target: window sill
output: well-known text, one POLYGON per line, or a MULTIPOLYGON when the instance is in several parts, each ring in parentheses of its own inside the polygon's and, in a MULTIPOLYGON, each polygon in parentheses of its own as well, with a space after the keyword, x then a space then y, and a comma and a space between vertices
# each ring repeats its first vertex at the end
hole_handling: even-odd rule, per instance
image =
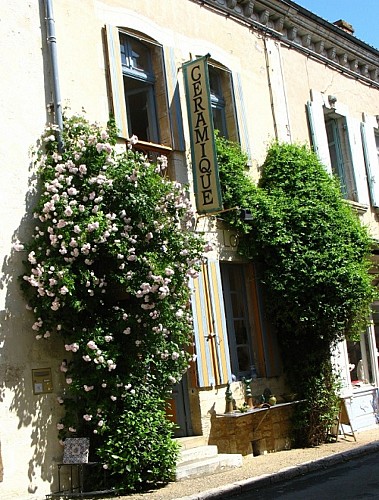
POLYGON ((159 153, 167 156, 172 152, 172 148, 170 147, 159 144, 144 141, 138 140, 138 141, 134 146, 135 149, 140 151, 148 155, 150 153, 159 153))
POLYGON ((267 404, 263 407, 255 407, 242 412, 238 410, 234 410, 233 412, 227 413, 216 413, 216 418, 240 418, 249 415, 261 412, 265 412, 269 410, 279 409, 281 408, 294 406, 306 400, 297 400, 292 402, 280 403, 271 406, 267 404))
POLYGON ((374 389, 375 388, 375 384, 371 383, 363 383, 363 382, 360 384, 352 384, 352 388, 354 393, 361 392, 369 391, 374 389))
POLYGON ((348 205, 360 215, 364 215, 368 210, 369 206, 350 200, 345 200, 348 205))

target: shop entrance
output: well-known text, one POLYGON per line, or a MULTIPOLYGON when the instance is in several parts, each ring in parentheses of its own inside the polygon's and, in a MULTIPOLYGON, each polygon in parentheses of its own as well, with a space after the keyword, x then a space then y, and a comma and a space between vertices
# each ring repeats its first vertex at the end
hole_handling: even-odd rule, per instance
POLYGON ((168 411, 170 420, 172 420, 177 426, 174 433, 174 437, 184 437, 193 435, 190 411, 190 405, 188 393, 188 383, 187 374, 185 374, 180 382, 173 387, 172 398, 169 402, 171 408, 168 411))

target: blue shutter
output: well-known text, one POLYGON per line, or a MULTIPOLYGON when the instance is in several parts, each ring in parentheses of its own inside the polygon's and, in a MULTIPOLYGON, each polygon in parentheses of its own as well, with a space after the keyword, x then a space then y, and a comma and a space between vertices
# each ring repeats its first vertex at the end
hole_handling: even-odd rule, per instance
POLYGON ((233 75, 233 87, 235 90, 235 94, 238 122, 239 128, 241 131, 241 144, 243 148, 244 148, 249 159, 251 159, 251 153, 249 141, 249 134, 247 118, 246 113, 246 107, 244 101, 243 89, 240 74, 235 72, 233 75))
POLYGON ((357 119, 347 116, 346 115, 346 120, 349 142, 352 164, 358 202, 364 205, 368 205, 370 204, 368 187, 365 166, 361 136, 361 130, 360 123, 357 119))
POLYGON ((285 85, 283 74, 282 63, 279 44, 276 40, 268 38, 265 41, 268 61, 269 79, 271 89, 275 131, 277 140, 285 142, 291 142, 291 137, 286 94, 285 85))
POLYGON ((307 109, 312 142, 314 150, 321 162, 329 173, 332 174, 332 170, 327 137, 325 125, 325 121, 323 107, 323 103, 321 97, 319 99, 317 94, 313 94, 316 96, 312 101, 307 102, 307 109))
POLYGON ((110 80, 111 94, 113 108, 113 112, 117 127, 119 131, 119 136, 125 139, 128 139, 128 132, 125 97, 121 61, 119 37, 119 32, 118 28, 110 25, 106 25, 107 50, 108 56, 109 76, 110 80))
POLYGON ((177 150, 184 151, 185 149, 184 133, 183 128, 183 118, 181 109, 178 78, 178 70, 175 59, 175 51, 173 47, 165 48, 165 60, 168 61, 168 68, 167 77, 170 95, 170 121, 175 126, 171 127, 173 131, 173 148, 177 150))
POLYGON ((194 331, 197 360, 198 382, 200 387, 209 387, 227 383, 231 378, 230 359, 223 299, 221 280, 218 261, 209 261, 202 266, 202 271, 197 278, 193 280, 192 309, 194 320, 194 331))
POLYGON ((372 206, 379 207, 379 166, 377 150, 374 131, 374 127, 369 123, 366 122, 367 118, 365 118, 365 122, 361 122, 361 131, 366 168, 367 175, 371 198, 372 206))

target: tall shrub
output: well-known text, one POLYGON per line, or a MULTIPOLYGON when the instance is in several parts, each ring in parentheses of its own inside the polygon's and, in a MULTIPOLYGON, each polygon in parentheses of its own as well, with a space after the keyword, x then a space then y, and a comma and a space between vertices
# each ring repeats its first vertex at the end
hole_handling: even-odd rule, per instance
POLYGON ((287 375, 293 390, 307 399, 307 405, 301 409, 298 422, 300 429, 299 436, 304 436, 309 444, 316 444, 326 439, 328 429, 333 421, 337 400, 337 382, 331 366, 331 355, 334 344, 346 336, 356 336, 366 327, 374 292, 368 270, 371 240, 367 228, 361 225, 357 215, 342 198, 337 182, 326 172, 314 153, 304 146, 275 143, 269 148, 258 185, 254 185, 244 170, 243 161, 236 167, 236 146, 218 138, 219 159, 223 188, 230 205, 250 209, 252 220, 248 226, 237 219, 237 215, 229 215, 229 223, 246 233, 241 239, 240 252, 257 263, 260 273, 260 280, 267 290, 268 304, 277 331, 287 375))
POLYGON ((128 148, 116 147, 116 134, 112 123, 106 128, 90 123, 80 115, 65 119, 63 135, 64 152, 58 151, 55 127, 48 127, 36 155, 36 161, 41 188, 34 216, 36 223, 32 239, 26 246, 28 254, 21 286, 36 319, 32 327, 37 341, 42 342, 59 335, 64 343, 61 368, 67 385, 57 401, 66 409, 65 417, 57 425, 62 440, 69 436, 91 436, 91 450, 109 471, 112 483, 119 492, 143 488, 150 484, 168 481, 172 476, 178 450, 171 438, 173 429, 166 417, 166 402, 173 384, 179 381, 191 362, 192 320, 189 308, 189 278, 196 276, 204 245, 202 239, 191 230, 192 212, 186 192, 181 185, 165 177, 166 158, 160 156, 156 164, 149 163, 145 156, 132 150, 133 137, 128 148))

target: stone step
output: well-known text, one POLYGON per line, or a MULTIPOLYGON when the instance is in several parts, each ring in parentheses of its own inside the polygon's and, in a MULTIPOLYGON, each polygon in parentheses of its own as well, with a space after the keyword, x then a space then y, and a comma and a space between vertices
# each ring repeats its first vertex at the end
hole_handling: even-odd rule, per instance
POLYGON ((218 455, 194 461, 184 462, 177 466, 176 473, 176 481, 181 481, 187 479, 209 475, 222 472, 229 469, 242 466, 242 455, 238 454, 218 454, 218 455))
POLYGON ((174 441, 176 441, 179 445, 180 443, 181 450, 186 450, 192 448, 194 448, 208 444, 207 443, 207 439, 203 436, 187 436, 189 437, 185 437, 175 438, 174 441))
POLYGON ((204 446, 199 446, 192 448, 185 449, 181 449, 177 463, 177 466, 187 462, 193 462, 197 460, 199 461, 205 459, 217 456, 218 452, 218 449, 216 445, 202 445, 204 446))

